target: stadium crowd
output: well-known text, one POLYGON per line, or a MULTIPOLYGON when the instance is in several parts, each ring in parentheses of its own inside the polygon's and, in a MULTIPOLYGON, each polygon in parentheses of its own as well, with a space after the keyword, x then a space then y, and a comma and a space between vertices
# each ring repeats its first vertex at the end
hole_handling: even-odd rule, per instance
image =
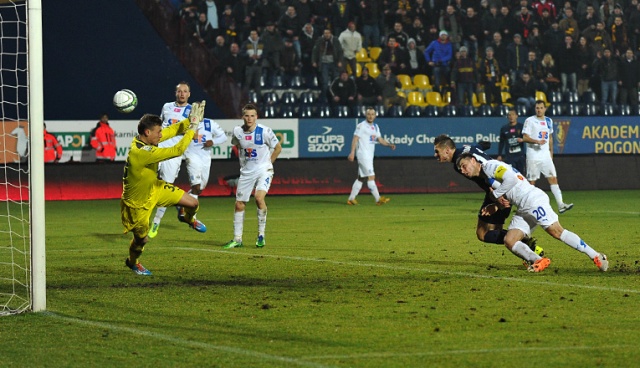
POLYGON ((640 30, 640 2, 635 0, 360 0, 172 0, 186 37, 204 45, 244 92, 260 95, 262 90, 297 86, 319 91, 321 100, 330 104, 351 106, 371 104, 407 106, 409 91, 418 90, 415 76, 427 76, 426 88, 420 90, 424 97, 426 91, 439 92, 444 102, 457 105, 510 103, 530 108, 538 91, 583 97, 587 91, 592 103, 638 106, 638 85, 640 81, 640 67, 637 58, 640 30))

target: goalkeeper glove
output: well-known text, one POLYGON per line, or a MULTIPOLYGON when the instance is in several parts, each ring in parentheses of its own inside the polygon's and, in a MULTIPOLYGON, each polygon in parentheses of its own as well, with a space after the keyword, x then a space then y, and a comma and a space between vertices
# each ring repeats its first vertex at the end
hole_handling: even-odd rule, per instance
POLYGON ((204 110, 206 102, 207 101, 203 101, 199 103, 197 102, 193 103, 192 106, 191 112, 189 116, 190 124, 189 128, 195 132, 197 132, 199 124, 204 118, 204 110))

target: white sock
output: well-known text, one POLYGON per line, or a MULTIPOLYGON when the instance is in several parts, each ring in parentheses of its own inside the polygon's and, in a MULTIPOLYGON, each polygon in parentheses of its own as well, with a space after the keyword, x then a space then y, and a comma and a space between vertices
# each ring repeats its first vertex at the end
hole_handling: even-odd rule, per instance
POLYGON ((362 183, 360 180, 356 179, 352 186, 352 190, 350 196, 349 195, 349 200, 354 200, 358 194, 362 187, 362 183))
POLYGON ((556 200, 557 204, 559 207, 563 205, 564 204, 563 200, 562 193, 558 184, 552 184, 551 186, 550 184, 550 189, 556 200))
POLYGON ((235 212, 234 215, 234 240, 237 242, 242 242, 243 226, 245 211, 241 211, 239 212, 235 212))
POLYGON ((159 224, 161 221, 165 213, 167 208, 165 207, 157 207, 156 212, 153 223, 159 224))
POLYGON ((265 232, 267 216, 267 209, 257 209, 258 227, 258 235, 260 235, 264 236, 265 232))
POLYGON ((188 192, 188 194, 194 198, 198 199, 198 195, 196 194, 191 193, 193 192, 188 192))
POLYGON ((371 193, 374 197, 376 202, 378 202, 380 198, 380 196, 376 185, 374 180, 369 180, 367 183, 368 188, 370 189, 371 193))
POLYGON ((571 247, 587 255, 593 260, 598 253, 583 241, 578 235, 570 231, 565 229, 560 236, 560 240, 571 247))
POLYGON ((527 245, 520 241, 519 241, 512 247, 511 252, 520 258, 526 261, 533 262, 541 258, 541 257, 531 250, 527 245))

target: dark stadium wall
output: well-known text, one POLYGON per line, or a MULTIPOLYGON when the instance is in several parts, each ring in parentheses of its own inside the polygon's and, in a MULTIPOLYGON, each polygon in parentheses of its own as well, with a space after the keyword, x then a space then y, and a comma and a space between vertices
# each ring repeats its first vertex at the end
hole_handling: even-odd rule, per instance
MULTIPOLYGON (((378 158, 375 162, 377 180, 381 193, 423 193, 478 192, 476 185, 453 171, 451 164, 440 164, 433 158, 398 159, 390 158, 378 158)), ((585 190, 640 189, 640 156, 617 155, 599 156, 557 156, 554 161, 558 170, 559 180, 563 190, 585 190)), ((357 173, 356 165, 346 160, 308 160, 276 160, 274 181, 269 194, 276 195, 319 194, 348 194, 357 173)), ((122 163, 94 164, 80 163, 46 165, 46 181, 45 196, 47 200, 111 199, 120 197, 122 190, 121 178, 123 167, 122 163)), ((237 160, 215 160, 212 164, 210 182, 202 195, 207 196, 229 196, 231 191, 225 184, 224 177, 238 174, 239 169, 237 160)), ((189 188, 184 166, 176 183, 183 189, 189 188)), ((546 180, 542 179, 537 184, 545 190, 549 189, 546 180)), ((16 194, 8 193, 14 199, 16 194)))
POLYGON ((64 0, 59 1, 43 1, 44 116, 45 120, 68 120, 99 119, 99 114, 106 111, 112 119, 132 118, 134 114, 152 113, 159 114, 162 104, 173 99, 176 82, 184 80, 192 85, 191 101, 207 99, 207 117, 222 118, 223 114, 205 92, 186 71, 156 32, 133 0, 64 0), (138 95, 139 107, 130 115, 120 114, 112 105, 112 97, 116 91, 124 88, 131 89, 138 95))

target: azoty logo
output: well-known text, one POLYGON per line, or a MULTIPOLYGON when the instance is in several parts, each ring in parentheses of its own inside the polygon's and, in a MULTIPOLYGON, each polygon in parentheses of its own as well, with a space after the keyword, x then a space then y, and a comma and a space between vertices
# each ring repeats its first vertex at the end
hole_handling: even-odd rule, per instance
POLYGON ((343 148, 345 143, 345 139, 343 135, 331 134, 332 128, 327 126, 323 126, 324 132, 318 135, 310 135, 308 138, 308 145, 309 143, 308 152, 340 152, 343 148))

